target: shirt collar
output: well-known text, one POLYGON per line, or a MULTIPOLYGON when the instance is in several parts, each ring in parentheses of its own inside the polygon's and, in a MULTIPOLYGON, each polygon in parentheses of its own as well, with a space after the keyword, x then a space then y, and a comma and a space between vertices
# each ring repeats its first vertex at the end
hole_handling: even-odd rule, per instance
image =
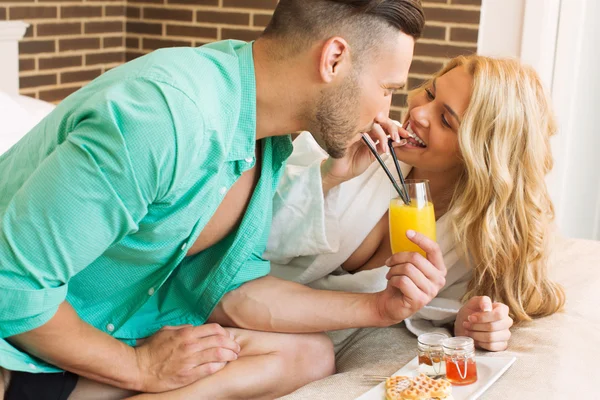
POLYGON ((256 135, 256 85, 253 54, 253 42, 249 42, 241 45, 235 49, 238 57, 239 72, 241 88, 241 93, 239 115, 237 131, 245 133, 244 135, 236 135, 234 142, 232 144, 227 160, 232 161, 248 159, 255 157, 256 135))
MULTIPOLYGON (((256 84, 253 54, 253 42, 249 42, 237 47, 235 51, 238 56, 238 62, 240 74, 241 90, 240 114, 237 129, 238 132, 252 133, 253 134, 239 135, 234 141, 228 156, 228 161, 232 161, 248 159, 255 157, 256 137, 256 84)), ((279 169, 291 154, 293 150, 291 138, 288 134, 284 136, 271 138, 273 145, 275 167, 279 169)))
POLYGON ((278 136, 272 138, 273 142, 273 153, 274 167, 277 169, 281 168, 285 162, 293 152, 293 146, 290 134, 284 136, 278 136))

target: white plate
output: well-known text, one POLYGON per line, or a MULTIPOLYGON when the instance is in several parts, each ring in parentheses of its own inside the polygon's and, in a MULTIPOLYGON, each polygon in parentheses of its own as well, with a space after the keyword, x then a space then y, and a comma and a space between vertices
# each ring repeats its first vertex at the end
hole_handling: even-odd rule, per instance
MULTIPOLYGON (((473 384, 465 386, 453 386, 452 393, 454 400, 475 400, 485 392, 517 359, 514 357, 480 357, 476 357, 478 378, 477 382, 473 384)), ((355 400, 385 400, 385 382, 382 382, 355 400)), ((393 375, 395 376, 399 375, 408 376, 418 376, 418 357, 416 357, 393 375)))

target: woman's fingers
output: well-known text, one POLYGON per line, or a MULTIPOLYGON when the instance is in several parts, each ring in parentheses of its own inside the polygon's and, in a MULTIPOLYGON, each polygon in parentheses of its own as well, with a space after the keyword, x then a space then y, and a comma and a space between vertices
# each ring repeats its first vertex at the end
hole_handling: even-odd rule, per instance
POLYGON ((389 279, 388 284, 389 285, 397 289, 402 296, 408 304, 416 310, 421 308, 426 305, 429 301, 429 297, 418 288, 415 284, 409 277, 403 275, 401 276, 394 276, 389 279))
POLYGON ((479 332, 468 330, 466 332, 468 336, 472 338, 474 341, 483 343, 506 342, 510 339, 512 333, 508 330, 497 331, 491 332, 479 332))
POLYGON ((513 320, 510 317, 496 321, 487 323, 476 323, 464 322, 463 325, 464 328, 472 331, 483 332, 490 332, 506 330, 510 329, 513 324, 513 320))
POLYGON ((399 129, 402 125, 398 122, 393 120, 388 117, 384 117, 382 118, 377 118, 375 122, 383 128, 394 142, 399 142, 401 138, 399 134, 399 129))
POLYGON ((476 342, 476 345, 481 348, 488 351, 495 352, 503 351, 507 349, 508 347, 508 341, 503 341, 505 342, 495 342, 491 343, 481 342, 476 342))
POLYGON ((437 296, 438 290, 437 285, 428 278, 426 276, 420 268, 410 263, 407 263, 395 266, 388 271, 388 280, 398 277, 404 277, 409 279, 418 289, 429 297, 437 296))
POLYGON ((386 263, 391 268, 387 275, 388 280, 392 273, 392 269, 401 265, 410 264, 418 268, 427 278, 429 280, 441 288, 445 285, 445 277, 446 271, 436 267, 427 259, 418 253, 408 252, 402 252, 396 254, 389 259, 386 263))
POLYGON ((370 133, 371 136, 376 142, 380 153, 389 153, 387 135, 383 128, 380 124, 375 123, 370 133))
POLYGON ((499 303, 493 303, 492 311, 486 312, 479 312, 471 314, 468 318, 469 322, 481 324, 482 323, 489 323, 497 321, 504 319, 509 319, 509 308, 505 304, 499 303))
POLYGON ((423 234, 409 229, 406 233, 407 238, 421 248, 426 254, 428 259, 434 266, 446 273, 446 268, 443 257, 443 254, 440 247, 438 243, 430 238, 423 234))

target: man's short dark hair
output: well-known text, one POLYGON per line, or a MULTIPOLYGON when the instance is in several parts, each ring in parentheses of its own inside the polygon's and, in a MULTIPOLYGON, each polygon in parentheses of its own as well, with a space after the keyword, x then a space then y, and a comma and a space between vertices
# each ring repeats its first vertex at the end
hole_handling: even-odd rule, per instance
POLYGON ((420 37, 425 23, 424 15, 420 0, 280 0, 276 8, 270 23, 263 33, 264 37, 278 37, 290 39, 297 51, 317 40, 324 40, 334 36, 340 36, 345 38, 355 50, 355 52, 361 54, 381 41, 385 34, 398 30, 416 39, 420 37))

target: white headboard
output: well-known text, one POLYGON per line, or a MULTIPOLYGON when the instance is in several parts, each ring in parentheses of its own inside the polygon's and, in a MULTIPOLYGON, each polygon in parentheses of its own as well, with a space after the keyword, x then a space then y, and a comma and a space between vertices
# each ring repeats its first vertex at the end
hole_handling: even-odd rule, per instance
POLYGON ((18 41, 22 39, 29 25, 21 21, 0 21, 0 91, 13 95, 18 94, 19 88, 19 69, 18 46, 18 41))

